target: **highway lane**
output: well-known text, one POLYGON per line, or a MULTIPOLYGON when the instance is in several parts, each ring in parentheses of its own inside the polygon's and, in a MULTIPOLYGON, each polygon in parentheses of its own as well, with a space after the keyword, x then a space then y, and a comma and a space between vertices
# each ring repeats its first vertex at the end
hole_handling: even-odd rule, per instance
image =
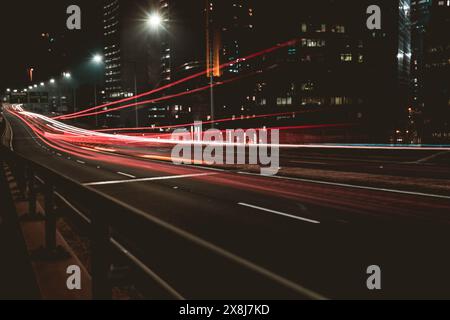
MULTIPOLYGON (((8 116, 14 130, 14 147, 16 151, 41 162, 83 183, 110 182, 95 187, 102 191, 254 262, 293 281, 331 298, 356 297, 381 297, 365 288, 365 268, 372 263, 383 265, 387 272, 387 289, 380 295, 386 297, 450 296, 446 289, 450 283, 444 271, 450 265, 444 251, 448 242, 449 200, 370 190, 358 190, 342 187, 263 177, 256 177, 227 172, 213 171, 121 157, 96 157, 87 151, 85 158, 47 149, 18 119, 8 116), (137 182, 132 177, 150 180, 137 182), (410 277, 416 278, 415 282, 407 282, 410 277), (163 177, 174 177, 170 179, 154 180, 163 177)), ((153 268, 177 284, 186 284, 188 275, 175 266, 184 265, 188 270, 189 260, 172 256, 162 259, 147 259, 153 268)), ((195 297, 224 297, 219 283, 224 287, 233 280, 221 281, 214 280, 218 283, 216 292, 207 291, 202 285, 186 295, 195 297)), ((147 249, 164 257, 169 246, 160 246, 154 238, 147 249)), ((271 297, 271 292, 264 292, 266 297, 271 297)), ((272 297, 277 297, 275 290, 272 297)))
POLYGON ((339 171, 346 172, 357 172, 397 176, 441 179, 450 180, 450 151, 430 151, 412 150, 408 151, 384 150, 371 150, 331 149, 306 149, 293 149, 283 150, 281 158, 281 165, 284 167, 299 167, 339 171))

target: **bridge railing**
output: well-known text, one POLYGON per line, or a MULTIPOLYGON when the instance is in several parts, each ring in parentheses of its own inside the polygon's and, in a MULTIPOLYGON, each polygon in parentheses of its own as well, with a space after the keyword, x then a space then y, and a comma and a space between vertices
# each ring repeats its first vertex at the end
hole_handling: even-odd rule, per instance
MULTIPOLYGON (((0 157, 12 168, 19 187, 25 195, 29 205, 29 215, 37 215, 37 196, 40 191, 44 198, 45 242, 43 246, 48 255, 58 255, 60 249, 57 246, 57 221, 60 210, 55 210, 55 202, 65 203, 82 220, 88 231, 91 250, 90 254, 91 260, 92 293, 93 299, 111 299, 113 286, 111 274, 112 260, 117 256, 131 266, 142 285, 156 288, 161 295, 157 298, 170 299, 199 298, 251 298, 258 299, 279 298, 322 299, 320 295, 262 267, 161 219, 151 214, 151 210, 142 211, 92 187, 83 185, 69 177, 37 162, 26 158, 3 146, 0 149, 0 157)), ((146 194, 142 196, 151 202, 152 195, 146 194)))

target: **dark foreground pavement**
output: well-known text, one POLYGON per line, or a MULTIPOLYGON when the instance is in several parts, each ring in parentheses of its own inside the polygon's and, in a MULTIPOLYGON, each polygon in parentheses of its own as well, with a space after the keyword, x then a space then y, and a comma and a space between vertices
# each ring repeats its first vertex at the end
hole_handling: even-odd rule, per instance
POLYGON ((21 300, 38 299, 39 295, 37 286, 24 240, 22 236, 9 186, 6 179, 2 161, 0 158, 0 262, 0 299, 4 300, 21 299, 21 300))
MULTIPOLYGON (((128 157, 84 151, 73 154, 68 150, 55 150, 41 141, 16 118, 9 117, 14 133, 13 145, 16 152, 48 166, 80 182, 95 187, 102 192, 235 254, 328 298, 450 298, 450 258, 447 253, 450 240, 450 198, 445 196, 423 195, 329 184, 318 181, 307 181, 255 176, 234 172, 210 170, 135 159, 128 157), (371 265, 380 265, 382 272, 382 291, 369 291, 366 286, 366 268, 371 265)), ((125 239, 132 246, 136 244, 135 251, 153 270, 188 298, 301 298, 293 293, 279 291, 264 284, 256 278, 244 281, 228 264, 213 258, 199 262, 195 251, 174 241, 161 237, 153 229, 139 230, 145 226, 133 226, 136 235, 125 239)), ((129 234, 131 226, 124 224, 122 232, 129 234)), ((428 176, 430 171, 426 168, 421 175, 428 176)))

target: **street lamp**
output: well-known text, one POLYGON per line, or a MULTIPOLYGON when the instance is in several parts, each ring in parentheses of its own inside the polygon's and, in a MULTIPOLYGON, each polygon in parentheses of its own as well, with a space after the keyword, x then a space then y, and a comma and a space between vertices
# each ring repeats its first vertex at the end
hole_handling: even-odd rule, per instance
POLYGON ((51 80, 50 78, 50 83, 53 84, 55 84, 56 80, 52 78, 51 80))
POLYGON ((161 16, 157 13, 153 13, 148 16, 147 23, 152 29, 156 29, 160 27, 162 24, 163 20, 161 16))
POLYGON ((103 56, 99 54, 97 54, 92 57, 92 61, 97 64, 101 64, 103 61, 103 56))
POLYGON ((71 92, 72 90, 72 94, 73 100, 72 98, 73 111, 76 112, 77 106, 76 89, 76 85, 73 84, 72 78, 72 74, 69 72, 63 72, 62 75, 66 83, 68 83, 68 85, 66 88, 68 92, 70 88, 71 92))
MULTIPOLYGON (((100 54, 95 54, 92 58, 92 62, 97 65, 99 65, 103 63, 103 56, 100 54)), ((97 92, 97 78, 94 85, 94 103, 96 107, 98 103, 97 92)), ((98 114, 96 113, 95 117, 96 123, 96 127, 98 127, 98 114)))

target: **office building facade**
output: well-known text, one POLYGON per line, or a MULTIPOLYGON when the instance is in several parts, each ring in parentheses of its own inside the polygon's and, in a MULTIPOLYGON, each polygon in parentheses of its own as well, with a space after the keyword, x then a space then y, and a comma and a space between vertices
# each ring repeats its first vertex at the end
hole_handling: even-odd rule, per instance
MULTIPOLYGON (((280 1, 277 11, 272 6, 260 7, 257 12, 261 14, 260 21, 278 21, 277 26, 261 24, 262 29, 259 34, 265 34, 269 42, 277 43, 295 39, 296 44, 269 55, 264 59, 262 76, 256 84, 254 94, 250 99, 249 104, 254 102, 251 113, 296 112, 301 113, 285 118, 279 118, 279 125, 306 124, 351 124, 357 126, 350 131, 357 132, 360 127, 360 135, 354 138, 375 141, 385 141, 394 136, 398 129, 407 119, 406 112, 410 104, 409 90, 410 86, 411 41, 410 24, 410 1, 340 1, 322 0, 296 2, 280 1), (366 23, 369 16, 366 12, 368 7, 375 4, 381 8, 382 18, 380 30, 369 30, 366 23)), ((348 140, 348 136, 342 137, 348 140)))
MULTIPOLYGON (((146 90, 150 87, 150 83, 148 71, 148 35, 146 21, 148 13, 148 2, 144 0, 106 0, 103 4, 103 40, 104 46, 103 51, 104 61, 104 93, 98 92, 102 97, 103 102, 112 102, 126 98, 134 97, 135 92, 141 92, 146 90)), ((110 126, 120 126, 131 127, 140 124, 143 111, 141 106, 136 113, 136 109, 126 109, 125 111, 108 113, 105 117, 102 117, 103 125, 110 126)))
POLYGON ((450 141, 450 43, 450 37, 448 33, 450 29, 450 1, 446 0, 435 0, 432 6, 428 32, 425 41, 425 46, 424 59, 425 63, 424 110, 424 119, 425 125, 424 134, 426 141, 433 142, 446 142, 450 141))

